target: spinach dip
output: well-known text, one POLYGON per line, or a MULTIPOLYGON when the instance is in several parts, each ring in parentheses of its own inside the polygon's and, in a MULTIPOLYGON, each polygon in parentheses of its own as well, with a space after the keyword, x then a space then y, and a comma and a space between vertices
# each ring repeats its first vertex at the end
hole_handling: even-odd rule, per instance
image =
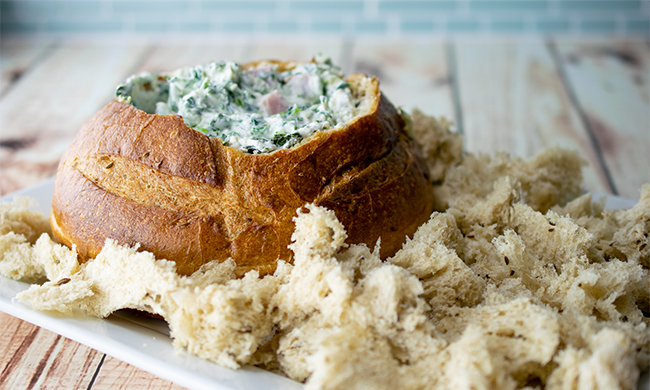
POLYGON ((177 70, 167 76, 146 72, 128 78, 125 83, 117 88, 116 95, 118 100, 129 103, 148 113, 166 115, 174 114, 181 115, 188 126, 209 136, 221 139, 223 144, 252 154, 269 153, 280 149, 291 148, 316 132, 335 128, 348 122, 358 115, 360 102, 354 96, 339 67, 334 66, 329 59, 316 59, 309 63, 299 64, 290 70, 279 71, 276 64, 263 62, 252 68, 245 68, 233 62, 217 62, 177 70))

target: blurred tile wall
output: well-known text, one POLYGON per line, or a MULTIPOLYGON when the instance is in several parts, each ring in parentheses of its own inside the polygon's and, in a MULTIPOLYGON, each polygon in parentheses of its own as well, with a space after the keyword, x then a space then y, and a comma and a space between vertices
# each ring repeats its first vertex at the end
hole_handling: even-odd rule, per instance
POLYGON ((650 36, 650 0, 365 0, 342 1, 338 0, 187 0, 1 0, 0 5, 0 32, 4 34, 95 34, 136 33, 140 34, 177 33, 249 34, 314 36, 325 35, 367 35, 393 37, 425 35, 503 35, 546 34, 650 36))

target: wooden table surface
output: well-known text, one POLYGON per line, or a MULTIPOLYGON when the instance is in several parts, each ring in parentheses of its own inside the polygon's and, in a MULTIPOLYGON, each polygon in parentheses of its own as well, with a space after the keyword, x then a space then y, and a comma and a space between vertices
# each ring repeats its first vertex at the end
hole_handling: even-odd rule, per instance
MULTIPOLYGON (((577 151, 589 165, 584 170, 584 189, 638 199, 641 185, 650 181, 650 40, 626 40, 526 39, 518 40, 374 42, 370 41, 330 41, 301 43, 259 42, 177 44, 108 42, 103 43, 39 41, 2 37, 0 51, 0 196, 53 176, 60 157, 82 124, 113 97, 116 86, 132 74, 144 71, 165 71, 214 60, 228 59, 243 62, 265 58, 306 60, 319 51, 328 55, 347 72, 363 72, 378 76, 384 93, 394 104, 410 109, 416 107, 429 114, 444 116, 455 122, 457 130, 464 135, 465 149, 471 152, 505 151, 526 158, 555 145, 577 151)), ((0 388, 167 389, 181 387, 97 351, 0 312, 0 388)))

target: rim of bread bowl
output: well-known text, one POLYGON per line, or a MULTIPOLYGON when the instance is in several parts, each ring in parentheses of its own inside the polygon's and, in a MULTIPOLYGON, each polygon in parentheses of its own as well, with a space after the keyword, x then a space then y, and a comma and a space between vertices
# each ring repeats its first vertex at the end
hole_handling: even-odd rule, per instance
MULTIPOLYGON (((379 87, 379 81, 376 76, 371 76, 361 73, 354 73, 346 76, 344 80, 358 88, 350 88, 354 98, 358 98, 358 94, 361 89, 357 87, 364 85, 364 92, 363 96, 370 96, 372 100, 369 104, 363 104, 366 102, 360 99, 359 113, 349 121, 345 122, 340 122, 334 127, 329 129, 317 131, 308 137, 303 139, 296 144, 288 148, 282 148, 274 150, 270 152, 252 153, 248 153, 232 147, 223 144, 223 140, 217 137, 210 137, 186 124, 181 114, 168 114, 166 115, 154 113, 150 114, 130 103, 132 107, 149 115, 153 115, 169 117, 180 117, 184 125, 210 139, 218 140, 222 146, 240 152, 245 155, 271 155, 284 150, 293 150, 298 148, 305 144, 323 136, 321 133, 339 131, 351 126, 357 121, 366 116, 371 115, 377 111, 381 94, 379 87)), ((252 69, 264 64, 276 65, 279 72, 290 70, 300 65, 315 63, 313 57, 310 62, 288 61, 272 60, 274 59, 253 61, 243 64, 238 64, 240 68, 245 70, 252 69)), ((171 76, 171 72, 159 74, 167 77, 171 76)), ((112 100, 123 103, 118 97, 112 100)))
MULTIPOLYGON (((150 114, 128 103, 115 100, 96 114, 100 116, 102 111, 107 112, 136 112, 143 122, 153 121, 157 117, 162 118, 155 121, 165 123, 168 129, 176 128, 171 134, 185 133, 192 134, 191 138, 202 139, 213 148, 221 149, 232 158, 242 161, 248 161, 252 164, 263 166, 278 159, 289 161, 284 158, 291 159, 295 162, 301 164, 309 158, 319 158, 328 154, 322 154, 328 150, 333 151, 332 146, 341 145, 345 147, 337 149, 343 154, 338 159, 345 159, 344 155, 354 156, 360 153, 365 154, 364 150, 368 150, 366 158, 370 158, 374 161, 389 150, 392 150, 392 146, 401 138, 398 134, 403 132, 406 139, 412 139, 406 130, 407 126, 399 112, 380 92, 378 79, 355 73, 347 78, 362 88, 358 93, 370 96, 366 99, 367 107, 362 114, 345 123, 339 127, 317 132, 307 138, 301 143, 290 148, 281 149, 268 153, 253 154, 223 145, 221 139, 208 136, 186 125, 181 115, 174 114, 168 115, 150 114), (372 145, 367 144, 364 139, 370 140, 372 145), (312 154, 317 151, 321 152, 317 155, 312 154), (295 152, 297 157, 290 157, 295 152), (348 134, 353 136, 348 139, 348 134), (312 157, 304 157, 308 155, 312 157)), ((92 232, 79 233, 74 226, 80 223, 70 224, 72 215, 62 209, 58 211, 63 219, 58 220, 53 209, 51 216, 51 223, 53 231, 62 243, 72 246, 77 240, 80 257, 85 260, 95 258, 103 246, 105 238, 113 238, 121 242, 121 238, 103 234, 104 238, 94 237, 92 232)), ((263 260, 268 256, 259 256, 260 261, 252 260, 258 256, 253 256, 250 261, 246 260, 240 263, 239 257, 232 253, 231 257, 235 258, 238 270, 244 272, 255 269, 265 274, 275 269, 278 259, 291 260, 292 254, 288 249, 273 249, 269 254, 269 260, 263 260), (270 257, 279 256, 271 261, 270 257)), ((314 185, 304 186, 300 188, 291 187, 291 191, 299 199, 312 199, 316 201, 320 197, 319 192, 327 188, 315 181, 314 185), (314 192, 317 197, 313 198, 314 192)), ((62 159, 62 164, 69 165, 78 158, 95 153, 83 147, 84 140, 79 144, 75 140, 62 159)), ((276 211, 269 209, 264 215, 260 214, 258 221, 266 227, 268 217, 278 222, 270 222, 274 226, 281 226, 277 223, 286 224, 296 215, 293 207, 290 218, 286 212, 276 215, 276 211)), ((178 264, 178 256, 174 253, 179 249, 174 249, 170 254, 159 253, 157 249, 148 249, 151 245, 158 246, 144 237, 144 241, 136 240, 131 243, 142 242, 142 250, 148 250, 155 253, 158 258, 175 260, 178 264)), ((85 170, 76 169, 87 180, 110 194, 131 200, 129 193, 132 189, 127 189, 123 192, 117 193, 102 185, 90 176, 86 176, 85 170)), ((161 194, 159 199, 163 203, 156 203, 161 209, 176 212, 174 208, 168 208, 165 204, 171 204, 166 201, 165 194, 161 194)), ((97 128, 96 118, 83 127, 88 127, 87 138, 92 139, 93 128, 97 128)), ((202 176, 195 176, 191 177, 180 175, 182 177, 210 185, 202 176)), ((259 190, 255 190, 251 194, 257 193, 261 194, 266 188, 273 192, 272 187, 262 185, 259 190)), ((257 211, 252 211, 256 216, 262 204, 256 202, 250 205, 257 211)), ((237 237, 235 232, 235 237, 228 233, 224 237, 231 243, 237 237)), ((168 174, 177 175, 174 167, 172 170, 162 170, 168 174)), ((316 171, 301 171, 309 175, 316 171)), ((338 167, 331 175, 338 175, 338 167)), ((214 256, 213 260, 226 260, 214 256)), ((312 180, 320 180, 321 176, 312 178, 312 180)), ((277 171, 284 177, 284 171, 277 171)), ((293 176, 293 172, 287 172, 287 175, 293 176)), ((89 225, 93 231, 95 225, 89 225)), ((173 248, 180 247, 174 243, 173 248)), ((375 245, 373 241, 367 245, 375 245)), ((294 200, 286 205, 295 203, 294 200)), ((195 164, 195 162, 189 162, 189 164, 195 164)), ((280 180, 292 180, 288 178, 280 180)), ((72 191, 69 187, 66 191, 72 191)), ((405 224, 402 228, 408 228, 405 224)), ((212 256, 209 252, 206 256, 212 256)), ((190 267, 195 270, 199 268, 190 267)), ((298 176, 303 176, 299 172, 298 176)), ((278 232, 286 229, 282 228, 278 232)), ((282 243, 286 239, 282 238, 282 243)), ((355 243, 364 241, 354 241, 355 243)), ((187 264, 193 264, 193 261, 187 264)), ((383 237, 383 233, 379 233, 383 237)))

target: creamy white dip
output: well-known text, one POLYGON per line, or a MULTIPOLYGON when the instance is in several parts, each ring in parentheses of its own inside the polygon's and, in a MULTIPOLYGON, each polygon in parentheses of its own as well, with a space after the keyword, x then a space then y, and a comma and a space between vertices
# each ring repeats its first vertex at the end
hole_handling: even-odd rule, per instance
POLYGON ((301 64, 290 70, 279 72, 276 64, 262 63, 254 68, 244 70, 235 62, 217 62, 177 70, 167 76, 146 72, 128 78, 125 83, 117 88, 116 95, 119 99, 130 103, 146 112, 164 115, 175 114, 181 115, 187 125, 209 136, 221 139, 223 144, 250 153, 259 154, 292 147, 317 132, 336 128, 356 117, 359 112, 359 101, 355 99, 339 67, 334 66, 329 59, 321 60, 316 59, 310 63, 301 64))

